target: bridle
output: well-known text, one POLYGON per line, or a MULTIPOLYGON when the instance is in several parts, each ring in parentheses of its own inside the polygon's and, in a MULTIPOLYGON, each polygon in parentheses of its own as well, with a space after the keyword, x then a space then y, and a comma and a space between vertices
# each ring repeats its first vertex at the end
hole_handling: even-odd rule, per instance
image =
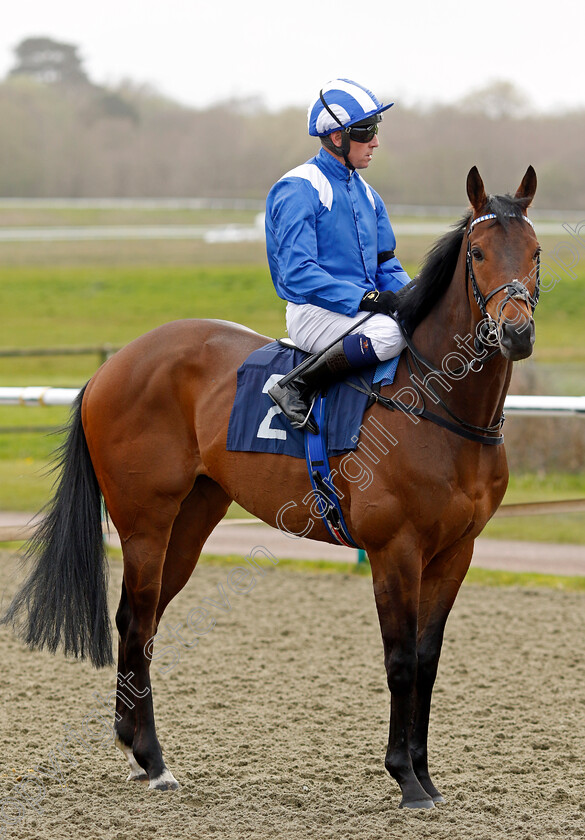
MULTIPOLYGON (((484 221, 497 219, 497 215, 493 212, 473 219, 467 231, 466 270, 466 285, 470 283, 473 295, 484 320, 481 330, 485 337, 485 343, 493 346, 499 336, 500 321, 505 305, 512 300, 520 300, 530 306, 533 314, 539 299, 540 291, 540 254, 537 255, 535 292, 533 296, 529 293, 527 288, 519 279, 515 278, 497 287, 484 296, 479 287, 474 273, 472 251, 471 236, 474 226, 484 221), (499 313, 497 321, 487 312, 487 305, 491 298, 504 289, 506 294, 499 306, 499 313)), ((521 216, 534 230, 533 222, 526 216, 521 216)), ((476 349, 480 350, 482 342, 478 339, 476 343, 476 349)), ((518 218, 518 217, 510 213, 510 218, 518 218)))
MULTIPOLYGON (((399 409, 404 412, 427 419, 471 441, 492 445, 501 445, 505 441, 501 431, 504 421, 504 414, 491 426, 478 426, 467 421, 452 412, 430 383, 429 374, 445 374, 418 351, 409 335, 400 321, 398 313, 392 315, 400 327, 409 353, 406 358, 410 379, 423 405, 409 406, 396 399, 386 397, 370 389, 370 399, 391 410, 399 409), (426 408, 424 397, 417 383, 414 368, 425 384, 426 388, 448 416, 450 420, 430 411, 426 408)), ((531 296, 524 284, 516 278, 497 287, 484 296, 477 283, 473 269, 470 236, 475 225, 484 221, 497 219, 497 214, 491 213, 472 220, 467 232, 466 273, 466 286, 470 282, 473 294, 487 327, 485 342, 494 344, 499 332, 500 316, 497 321, 487 312, 487 304, 492 297, 504 289, 506 294, 501 304, 500 314, 508 300, 521 300, 530 305, 533 313, 538 302, 540 289, 540 258, 537 254, 535 294, 531 296)), ((481 367, 500 353, 499 345, 487 355, 467 362, 453 373, 459 380, 471 371, 475 371, 474 362, 480 362, 481 367)), ((475 346, 479 353, 483 348, 483 341, 476 336, 475 346)), ((532 221, 523 215, 523 219, 534 228, 532 221)), ((519 218, 513 214, 510 214, 510 218, 519 218)))

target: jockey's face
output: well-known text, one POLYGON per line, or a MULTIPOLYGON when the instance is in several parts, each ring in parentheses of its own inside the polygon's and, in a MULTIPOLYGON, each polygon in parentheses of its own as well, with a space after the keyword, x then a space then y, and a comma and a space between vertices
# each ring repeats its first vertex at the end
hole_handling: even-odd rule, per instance
POLYGON ((350 140, 350 150, 348 156, 349 162, 358 170, 367 168, 372 159, 374 150, 379 146, 378 136, 374 135, 372 139, 366 143, 358 142, 354 140, 350 140))
MULTIPOLYGON (((350 140, 350 150, 348 156, 349 161, 356 170, 366 169, 371 162, 374 150, 379 146, 378 136, 376 133, 368 143, 362 143, 354 140, 350 140)), ((341 154, 341 131, 336 131, 330 135, 332 142, 339 148, 341 154)))

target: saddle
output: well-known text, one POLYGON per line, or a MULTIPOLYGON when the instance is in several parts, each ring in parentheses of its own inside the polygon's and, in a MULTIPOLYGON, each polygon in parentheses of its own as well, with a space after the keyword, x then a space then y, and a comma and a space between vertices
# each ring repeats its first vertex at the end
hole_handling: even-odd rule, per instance
POLYGON ((393 380, 399 357, 374 367, 362 369, 346 379, 331 386, 325 395, 318 395, 313 408, 313 415, 319 427, 318 436, 293 428, 268 394, 268 389, 310 355, 300 350, 287 338, 267 344, 250 354, 238 370, 236 395, 230 416, 226 448, 230 451, 239 451, 271 453, 306 459, 309 476, 323 520, 332 537, 342 545, 357 547, 347 530, 332 482, 329 457, 349 453, 357 448, 364 413, 369 404, 371 391, 393 380))

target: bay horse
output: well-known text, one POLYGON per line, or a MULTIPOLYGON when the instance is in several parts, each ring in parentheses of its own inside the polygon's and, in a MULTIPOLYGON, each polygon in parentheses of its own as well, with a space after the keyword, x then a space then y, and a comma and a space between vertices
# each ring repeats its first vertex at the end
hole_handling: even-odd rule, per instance
MULTIPOLYGON (((155 729, 148 654, 165 608, 191 577, 204 543, 233 500, 268 524, 283 527, 282 512, 286 511, 286 531, 326 542, 333 541, 320 518, 303 503, 311 486, 303 460, 281 455, 226 451, 226 434, 236 387, 236 371, 248 355, 271 339, 229 322, 196 319, 169 323, 141 336, 108 360, 86 385, 74 407, 61 458, 62 475, 50 509, 29 549, 35 565, 2 620, 14 624, 29 645, 89 658, 98 667, 112 662, 101 517, 101 497, 121 538, 125 574, 116 620, 119 637, 115 738, 130 763, 130 780, 148 780, 150 789, 173 790, 179 785, 165 765, 155 729), (124 680, 132 675, 134 704, 123 703, 124 680)), ((514 361, 531 355, 534 339, 533 311, 538 295, 539 244, 526 212, 536 191, 536 173, 529 167, 515 195, 488 196, 476 166, 468 173, 467 192, 472 210, 432 248, 418 276, 398 297, 398 316, 409 341, 394 382, 365 413, 398 442, 386 456, 371 458, 373 480, 368 488, 359 485, 337 457, 331 459, 336 489, 349 532, 369 556, 391 702, 389 737, 385 765, 402 790, 401 808, 431 808, 443 799, 428 774, 427 743, 430 708, 446 620, 471 561, 474 542, 502 500, 509 475, 499 426, 514 361)), ((359 441, 362 463, 373 453, 371 435, 359 441)))

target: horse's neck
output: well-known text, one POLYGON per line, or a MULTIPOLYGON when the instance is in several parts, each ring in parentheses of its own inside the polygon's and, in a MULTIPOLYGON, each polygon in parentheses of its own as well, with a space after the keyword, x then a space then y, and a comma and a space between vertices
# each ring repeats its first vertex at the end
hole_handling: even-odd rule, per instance
POLYGON ((474 344, 477 323, 474 318, 465 281, 465 249, 462 249, 453 278, 445 294, 429 314, 413 332, 414 346, 442 373, 437 375, 428 374, 429 381, 450 410, 476 425, 492 425, 501 415, 511 376, 512 364, 507 362, 499 352, 479 370, 477 362, 463 377, 458 374, 459 369, 475 357, 480 358, 487 355, 486 351, 476 351, 474 344))

